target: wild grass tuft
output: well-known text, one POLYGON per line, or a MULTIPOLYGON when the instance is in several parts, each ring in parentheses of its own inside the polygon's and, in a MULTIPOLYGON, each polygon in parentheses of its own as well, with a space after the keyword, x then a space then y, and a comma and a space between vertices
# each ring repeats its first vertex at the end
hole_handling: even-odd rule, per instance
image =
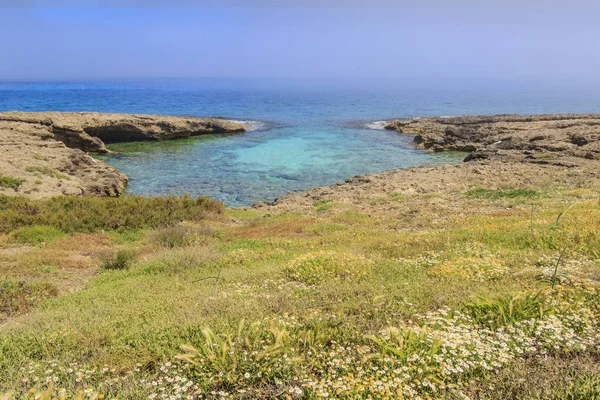
POLYGON ((135 251, 130 250, 118 250, 115 254, 105 257, 102 261, 101 268, 105 270, 124 270, 129 269, 136 257, 135 251))
POLYGON ((23 179, 0 175, 0 187, 3 188, 8 188, 16 190, 26 181, 23 179))

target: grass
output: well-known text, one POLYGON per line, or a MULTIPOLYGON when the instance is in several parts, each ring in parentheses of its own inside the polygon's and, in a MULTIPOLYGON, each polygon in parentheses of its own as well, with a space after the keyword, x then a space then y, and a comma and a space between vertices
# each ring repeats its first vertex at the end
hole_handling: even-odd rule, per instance
POLYGON ((461 205, 462 216, 444 208, 431 208, 405 218, 401 215, 373 216, 340 204, 320 213, 316 204, 312 214, 267 214, 253 210, 224 210, 219 203, 185 198, 70 199, 36 202, 32 200, 0 198, 0 219, 9 238, 25 227, 50 226, 66 234, 24 252, 12 240, 0 241, 0 274, 10 275, 11 285, 70 282, 60 296, 42 294, 24 308, 6 315, 0 331, 0 393, 12 391, 18 396, 42 392, 54 380, 53 396, 63 387, 68 398, 82 390, 112 398, 167 398, 178 393, 194 398, 291 399, 341 398, 462 398, 595 398, 600 374, 598 367, 600 298, 596 282, 600 276, 600 209, 596 192, 544 190, 532 219, 530 207, 516 203, 509 209, 494 196, 478 197, 477 203, 459 195, 452 199, 461 205), (570 278, 548 284, 558 260, 558 273, 570 278), (78 222, 80 212, 89 220, 78 222), (128 223, 113 224, 120 217, 128 223), (76 271, 89 271, 87 278, 76 271), (131 222, 123 217, 136 214, 131 222))
POLYGON ((37 246, 42 246, 58 238, 65 236, 65 233, 51 226, 37 225, 34 226, 18 228, 9 234, 9 238, 18 243, 37 246))
POLYGON ((70 180, 71 179, 68 175, 63 174, 56 170, 46 166, 29 166, 24 169, 28 172, 31 172, 51 177, 58 179, 66 180, 70 180))
POLYGON ((0 175, 0 187, 3 188, 7 188, 16 190, 26 181, 23 179, 0 175))
POLYGON ((541 194, 538 190, 528 189, 523 188, 508 190, 493 190, 480 188, 476 188, 470 190, 466 192, 467 196, 476 198, 491 199, 504 199, 527 198, 538 198, 541 194))
POLYGON ((148 198, 140 196, 127 196, 116 198, 105 199, 93 197, 57 197, 47 200, 33 200, 21 197, 0 196, 0 232, 7 233, 23 227, 42 225, 56 228, 66 233, 81 232, 93 232, 101 229, 110 230, 128 230, 144 228, 154 228, 173 225, 184 220, 198 221, 203 219, 210 214, 217 214, 223 212, 223 205, 219 202, 201 197, 194 199, 184 196, 180 197, 148 198))

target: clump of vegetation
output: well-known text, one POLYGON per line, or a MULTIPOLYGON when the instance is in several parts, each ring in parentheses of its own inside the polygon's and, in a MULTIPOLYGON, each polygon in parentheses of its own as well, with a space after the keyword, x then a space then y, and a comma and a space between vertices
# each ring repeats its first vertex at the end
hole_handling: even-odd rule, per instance
POLYGON ((467 196, 478 198, 489 199, 503 199, 526 198, 536 198, 541 195, 539 191, 531 189, 522 188, 510 190, 494 190, 479 188, 469 190, 466 192, 467 196))
POLYGON ((163 228, 155 232, 153 236, 153 241, 165 247, 171 248, 187 246, 199 242, 204 238, 208 237, 213 234, 214 230, 204 226, 175 225, 175 226, 163 228))
POLYGON ((203 197, 193 198, 187 196, 175 197, 160 197, 126 196, 115 198, 85 197, 73 197, 65 196, 44 200, 34 200, 22 197, 0 196, 0 232, 7 233, 23 227, 38 225, 50 226, 67 233, 80 232, 92 232, 104 229, 108 230, 125 229, 155 228, 174 225, 184 220, 199 221, 207 217, 211 213, 221 213, 224 207, 220 202, 203 197))
POLYGON ((466 306, 466 312, 472 317, 474 321, 483 326, 487 326, 495 329, 499 327, 525 320, 532 319, 540 319, 546 316, 552 311, 552 307, 541 291, 537 293, 527 293, 523 294, 481 298, 467 305, 466 306))
POLYGON ((13 189, 16 190, 26 181, 23 179, 0 175, 0 187, 13 189))
POLYGON ((143 264, 141 268, 145 273, 154 274, 175 274, 192 271, 200 268, 203 269, 211 264, 214 259, 214 254, 211 250, 204 246, 193 246, 191 247, 178 248, 170 251, 166 250, 159 253, 150 261, 143 264))
POLYGON ((330 280, 349 280, 358 279, 365 276, 370 272, 373 262, 363 256, 345 252, 331 251, 318 251, 320 252, 309 253, 295 259, 283 270, 284 274, 288 279, 304 283, 308 285, 317 285, 330 280))
POLYGON ((326 211, 332 208, 336 205, 332 200, 319 200, 314 203, 315 211, 320 212, 326 211))
POLYGON ((104 257, 102 261, 101 268, 105 270, 124 270, 129 269, 136 257, 135 251, 129 250, 118 250, 115 254, 108 256, 104 257))
POLYGON ((54 297, 58 295, 58 289, 53 285, 47 282, 33 281, 27 282, 23 281, 5 280, 0 282, 0 321, 3 316, 10 316, 27 312, 42 300, 50 297, 54 297))
POLYGON ((16 242, 24 244, 39 246, 44 245, 55 239, 65 236, 65 233, 51 226, 37 225, 33 226, 19 228, 9 233, 9 237, 16 242))
POLYGON ((44 175, 58 179, 68 180, 72 179, 70 177, 55 170, 49 167, 45 166, 29 166, 24 169, 28 172, 37 173, 43 175, 44 175))
POLYGON ((48 159, 47 157, 40 154, 34 154, 32 157, 37 160, 44 161, 48 161, 48 159))

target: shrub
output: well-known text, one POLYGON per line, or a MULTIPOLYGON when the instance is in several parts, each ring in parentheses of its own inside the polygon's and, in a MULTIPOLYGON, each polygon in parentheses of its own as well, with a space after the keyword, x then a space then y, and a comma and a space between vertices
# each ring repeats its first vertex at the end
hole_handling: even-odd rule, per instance
POLYGON ((185 220, 196 221, 202 220, 210 213, 221 213, 225 207, 219 202, 205 197, 193 198, 186 196, 177 197, 173 196, 164 197, 125 196, 116 198, 86 197, 73 197, 67 196, 57 197, 46 200, 34 200, 23 197, 0 196, 0 232, 7 233, 22 227, 38 225, 51 226, 67 233, 80 232, 91 232, 102 230, 153 228, 171 226, 185 220))
POLYGON ((301 282, 310 285, 314 285, 322 283, 329 280, 345 280, 358 279, 369 273, 372 266, 372 261, 367 259, 363 256, 345 252, 329 251, 319 251, 321 252, 310 253, 295 259, 284 270, 284 275, 289 279, 301 282))
POLYGON ((109 270, 125 270, 129 268, 134 260, 136 256, 135 252, 131 250, 120 250, 111 256, 105 257, 102 263, 102 269, 109 270))
POLYGON ((7 188, 9 188, 17 190, 25 181, 24 179, 15 178, 7 176, 4 176, 0 175, 0 187, 7 188))
POLYGON ((58 296, 58 289, 52 284, 45 282, 32 282, 5 280, 0 283, 0 316, 5 315, 10 316, 16 314, 25 313, 42 300, 46 298, 58 296))
POLYGON ((13 240, 21 244, 38 245, 43 245, 55 239, 65 236, 65 233, 51 226, 33 226, 31 227, 26 227, 20 228, 10 233, 9 237, 13 240))
POLYGON ((213 230, 207 227, 195 227, 183 225, 178 225, 176 226, 164 228, 154 233, 153 240, 157 243, 166 247, 171 248, 187 246, 199 242, 202 237, 210 236, 213 232, 213 230))
POLYGON ((174 274, 193 269, 208 266, 214 259, 214 254, 208 247, 196 246, 164 251, 145 264, 144 271, 148 273, 174 274))

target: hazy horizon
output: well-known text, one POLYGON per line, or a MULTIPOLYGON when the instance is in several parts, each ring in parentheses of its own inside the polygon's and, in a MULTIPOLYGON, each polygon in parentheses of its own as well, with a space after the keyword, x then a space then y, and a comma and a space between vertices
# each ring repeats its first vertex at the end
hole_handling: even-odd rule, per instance
POLYGON ((463 7, 459 8, 383 8, 379 9, 269 8, 115 9, 97 8, 75 9, 3 8, 0 14, 0 31, 7 40, 0 42, 0 50, 5 56, 0 66, 0 80, 85 80, 171 78, 208 78, 342 80, 391 82, 464 81, 576 83, 594 84, 600 81, 600 55, 595 49, 600 36, 599 13, 597 9, 485 8, 463 7))

